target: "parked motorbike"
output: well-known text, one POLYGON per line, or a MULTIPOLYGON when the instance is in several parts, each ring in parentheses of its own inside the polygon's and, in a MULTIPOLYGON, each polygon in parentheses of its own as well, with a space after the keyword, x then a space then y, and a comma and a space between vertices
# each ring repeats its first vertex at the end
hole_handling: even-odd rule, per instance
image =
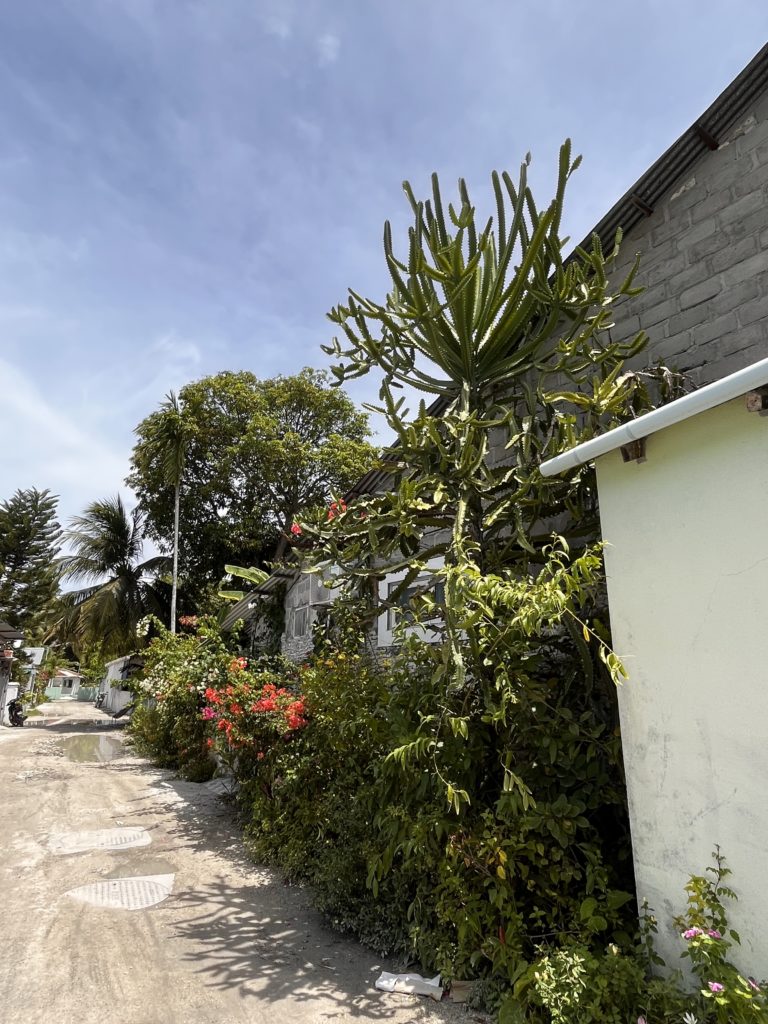
POLYGON ((104 703, 106 694, 100 693, 97 697, 95 703, 95 708, 100 709, 104 703))
POLYGON ((23 713, 23 702, 18 698, 8 702, 7 708, 11 727, 23 727, 25 721, 28 716, 23 713))

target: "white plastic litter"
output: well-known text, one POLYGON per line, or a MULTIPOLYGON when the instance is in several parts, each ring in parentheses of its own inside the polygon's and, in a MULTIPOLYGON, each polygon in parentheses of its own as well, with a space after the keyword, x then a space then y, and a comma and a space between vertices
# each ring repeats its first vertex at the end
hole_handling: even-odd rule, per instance
POLYGON ((382 991, 413 994, 428 996, 437 1001, 441 1001, 443 994, 443 990, 439 973, 433 979, 425 979, 421 975, 409 973, 405 974, 394 974, 383 972, 374 983, 374 987, 382 991))

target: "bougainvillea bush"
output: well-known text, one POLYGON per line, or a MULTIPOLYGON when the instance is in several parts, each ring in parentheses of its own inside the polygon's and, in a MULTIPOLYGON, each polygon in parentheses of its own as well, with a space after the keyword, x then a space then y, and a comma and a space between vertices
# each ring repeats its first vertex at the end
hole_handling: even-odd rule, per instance
POLYGON ((230 658, 224 679, 205 688, 200 717, 208 733, 206 742, 241 785, 257 777, 263 777, 262 761, 274 761, 275 753, 292 740, 297 732, 306 726, 305 703, 298 690, 298 679, 282 665, 282 674, 273 667, 264 667, 256 663, 251 669, 245 657, 230 658))
POLYGON ((232 656, 227 650, 214 624, 203 619, 192 625, 191 631, 172 635, 157 619, 151 624, 157 633, 143 653, 145 664, 142 677, 133 684, 137 698, 137 706, 130 725, 131 735, 137 750, 161 766, 176 769, 184 777, 196 781, 203 781, 212 777, 217 766, 208 746, 209 730, 201 716, 206 688, 226 686, 232 656))

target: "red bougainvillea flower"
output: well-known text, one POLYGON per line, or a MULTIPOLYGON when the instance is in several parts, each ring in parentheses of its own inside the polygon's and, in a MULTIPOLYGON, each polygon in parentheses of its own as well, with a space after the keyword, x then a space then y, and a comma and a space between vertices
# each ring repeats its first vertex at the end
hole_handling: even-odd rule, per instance
POLYGON ((329 508, 327 517, 328 521, 332 521, 337 515, 347 511, 347 505, 342 499, 338 502, 332 502, 329 508))
POLYGON ((219 702, 219 697, 218 692, 214 689, 209 687, 205 691, 205 696, 206 700, 210 703, 215 704, 219 702))
POLYGON ((229 708, 230 713, 236 715, 240 715, 243 711, 242 706, 236 703, 232 703, 229 708))
POLYGON ((214 744, 214 740, 212 738, 208 738, 206 741, 206 746, 208 749, 212 748, 214 744))
POLYGON ((225 730, 229 725, 230 729, 229 723, 222 719, 217 722, 217 728, 220 730, 225 730))
POLYGON ((291 534, 295 537, 301 536, 303 532, 299 524, 294 522, 290 529, 291 534))

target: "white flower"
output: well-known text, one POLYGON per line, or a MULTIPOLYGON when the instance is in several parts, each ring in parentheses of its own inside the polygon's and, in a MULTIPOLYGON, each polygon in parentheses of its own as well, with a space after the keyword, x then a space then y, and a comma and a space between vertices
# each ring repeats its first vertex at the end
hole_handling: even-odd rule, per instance
POLYGON ((690 1012, 685 1012, 683 1015, 683 1024, 698 1024, 698 1020, 694 1014, 690 1012))

